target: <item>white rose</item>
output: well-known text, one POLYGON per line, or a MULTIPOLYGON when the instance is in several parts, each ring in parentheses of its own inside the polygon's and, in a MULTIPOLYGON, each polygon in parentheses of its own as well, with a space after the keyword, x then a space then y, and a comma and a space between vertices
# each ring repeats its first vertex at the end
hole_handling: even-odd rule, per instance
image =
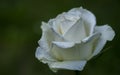
POLYGON ((79 70, 79 71, 83 70, 84 67, 87 61, 91 59, 91 58, 99 53, 103 48, 107 41, 111 41, 114 38, 115 34, 114 30, 109 26, 107 25, 99 26, 95 26, 96 24, 96 20, 94 14, 93 14, 89 11, 81 7, 79 8, 74 8, 67 12, 65 12, 59 15, 54 19, 49 20, 49 22, 47 23, 42 22, 42 27, 41 25, 42 31, 42 36, 38 43, 39 43, 40 46, 37 49, 35 55, 41 62, 46 63, 49 65, 50 69, 54 71, 54 72, 60 69, 79 70))

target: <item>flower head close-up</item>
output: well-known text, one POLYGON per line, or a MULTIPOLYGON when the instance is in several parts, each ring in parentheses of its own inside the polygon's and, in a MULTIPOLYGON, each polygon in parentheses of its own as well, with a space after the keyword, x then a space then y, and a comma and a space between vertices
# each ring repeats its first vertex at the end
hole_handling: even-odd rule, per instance
POLYGON ((112 41, 115 35, 115 33, 113 29, 107 24, 101 25, 97 25, 96 22, 96 18, 94 14, 88 10, 81 7, 77 7, 79 8, 74 8, 68 11, 69 12, 64 12, 60 14, 55 18, 51 19, 47 22, 42 22, 41 28, 42 30, 42 35, 39 41, 38 40, 39 45, 36 50, 35 55, 37 59, 46 64, 48 64, 49 67, 52 71, 57 72, 57 70, 61 69, 74 70, 82 71, 84 68, 87 62, 88 61, 93 57, 100 53, 107 41, 112 41))

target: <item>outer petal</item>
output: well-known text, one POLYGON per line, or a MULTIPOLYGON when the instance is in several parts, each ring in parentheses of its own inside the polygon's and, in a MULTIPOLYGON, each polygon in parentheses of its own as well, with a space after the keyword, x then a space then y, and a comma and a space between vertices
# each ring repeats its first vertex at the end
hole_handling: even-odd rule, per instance
POLYGON ((63 37, 58 34, 53 30, 49 24, 42 22, 42 27, 41 25, 42 31, 42 36, 40 40, 38 42, 40 46, 41 47, 46 50, 50 50, 52 46, 52 41, 63 41, 65 39, 63 37))
POLYGON ((88 32, 87 31, 88 35, 91 35, 93 33, 95 25, 96 25, 96 19, 93 13, 87 10, 82 8, 82 7, 78 8, 75 8, 70 10, 69 13, 75 15, 80 16, 80 19, 81 17, 86 27, 88 32))
MULTIPOLYGON (((94 36, 89 37, 89 39, 88 40, 78 44, 75 44, 73 47, 63 48, 63 45, 61 48, 61 45, 59 45, 53 44, 53 48, 52 48, 51 52, 55 58, 59 61, 64 61, 64 60, 68 61, 73 60, 88 60, 91 56, 96 45, 96 40, 97 42, 100 36, 100 34, 98 33, 96 34, 92 35, 94 36)), ((64 45, 67 46, 69 45, 64 45)))
POLYGON ((39 46, 36 50, 35 55, 35 57, 39 60, 44 63, 50 63, 54 61, 55 62, 56 61, 50 54, 50 53, 40 47, 39 46))
POLYGON ((91 57, 92 57, 98 54, 99 52, 100 54, 100 52, 103 48, 107 41, 108 40, 105 40, 101 38, 97 41, 94 51, 93 49, 93 53, 91 57))
POLYGON ((103 25, 105 26, 96 26, 95 28, 95 32, 98 32, 102 34, 99 40, 95 49, 93 53, 93 56, 97 55, 103 48, 107 41, 107 40, 110 41, 114 38, 115 34, 114 30, 109 26, 107 25, 103 25))
POLYGON ((106 40, 110 41, 114 38, 115 34, 114 30, 109 26, 107 25, 103 25, 105 26, 96 26, 95 28, 95 32, 99 32, 102 33, 102 38, 106 40))
POLYGON ((52 31, 50 27, 47 23, 42 22, 42 27, 41 25, 42 30, 42 34, 41 38, 38 42, 41 48, 45 50, 50 50, 51 46, 51 42, 52 40, 53 42, 54 38, 52 31), (52 37, 47 37, 50 36, 52 37))
POLYGON ((38 42, 40 46, 40 47, 37 48, 35 53, 35 57, 39 60, 44 63, 47 63, 51 61, 52 60, 53 60, 49 53, 47 52, 50 50, 51 46, 52 45, 48 42, 50 42, 54 39, 52 35, 49 39, 47 36, 49 36, 53 34, 51 32, 53 31, 50 30, 50 26, 46 23, 42 22, 42 27, 41 25, 42 31, 43 31, 42 36, 40 40, 38 42))
POLYGON ((82 60, 80 61, 66 61, 58 62, 54 62, 50 64, 49 65, 50 68, 55 72, 60 69, 66 69, 73 70, 77 70, 82 71, 86 63, 86 61, 82 60))
POLYGON ((50 51, 52 47, 52 41, 54 40, 58 40, 58 41, 62 39, 61 37, 57 37, 59 36, 53 32, 51 28, 48 24, 43 22, 41 27, 43 32, 42 35, 41 39, 38 41, 38 42, 40 46, 41 47, 38 47, 35 54, 36 58, 37 58, 41 61, 45 63, 49 63, 50 62, 54 59, 50 53, 50 51), (51 61, 51 59, 52 59, 52 60, 51 61))

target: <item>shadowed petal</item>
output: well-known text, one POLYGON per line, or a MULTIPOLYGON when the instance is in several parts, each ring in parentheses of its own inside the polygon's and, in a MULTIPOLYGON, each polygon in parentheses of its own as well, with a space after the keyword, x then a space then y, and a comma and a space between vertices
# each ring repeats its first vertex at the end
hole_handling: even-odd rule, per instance
POLYGON ((82 60, 80 61, 68 61, 58 62, 54 62, 50 64, 49 65, 50 68, 55 72, 59 69, 63 69, 76 70, 82 71, 86 63, 86 61, 82 60))
POLYGON ((97 55, 103 48, 107 41, 112 41, 115 35, 115 33, 113 29, 109 26, 107 25, 103 25, 105 26, 96 26, 95 28, 95 32, 98 32, 102 34, 99 40, 95 49, 93 53, 93 56, 97 55))

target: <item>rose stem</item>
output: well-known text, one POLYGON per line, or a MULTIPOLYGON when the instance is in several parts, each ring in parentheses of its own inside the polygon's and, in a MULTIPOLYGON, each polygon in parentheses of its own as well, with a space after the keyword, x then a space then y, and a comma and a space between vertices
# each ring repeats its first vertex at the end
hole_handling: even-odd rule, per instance
POLYGON ((75 74, 76 75, 80 75, 80 71, 77 71, 76 69, 75 74))

